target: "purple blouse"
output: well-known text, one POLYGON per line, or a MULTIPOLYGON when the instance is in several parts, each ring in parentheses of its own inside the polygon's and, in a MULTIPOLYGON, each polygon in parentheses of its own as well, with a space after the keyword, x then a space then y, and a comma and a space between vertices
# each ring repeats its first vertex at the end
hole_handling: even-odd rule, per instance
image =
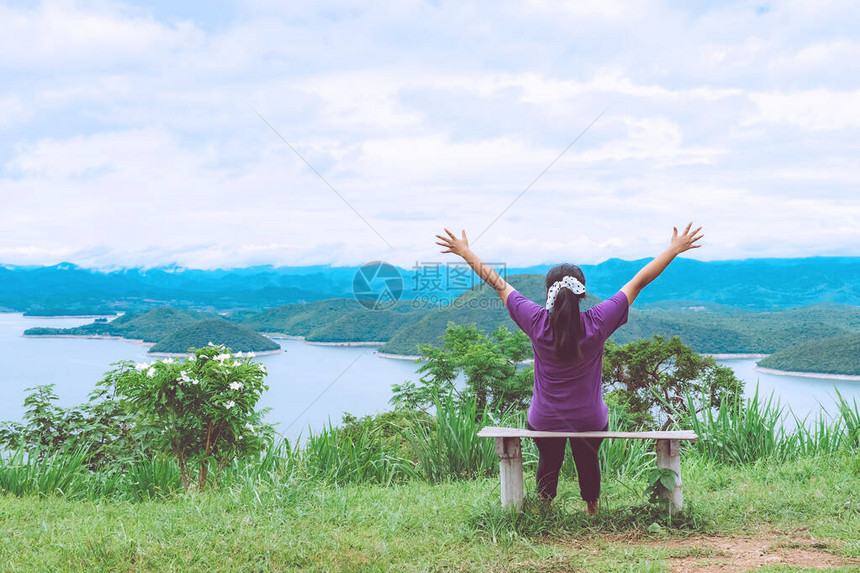
POLYGON ((549 311, 514 290, 507 299, 507 308, 512 319, 531 339, 534 352, 534 383, 533 396, 528 412, 528 421, 532 428, 543 431, 600 431, 606 426, 608 419, 608 408, 602 398, 602 367, 604 343, 614 331, 627 321, 629 305, 626 295, 621 291, 580 314, 583 336, 580 341, 583 360, 573 363, 559 361, 554 352, 549 311))

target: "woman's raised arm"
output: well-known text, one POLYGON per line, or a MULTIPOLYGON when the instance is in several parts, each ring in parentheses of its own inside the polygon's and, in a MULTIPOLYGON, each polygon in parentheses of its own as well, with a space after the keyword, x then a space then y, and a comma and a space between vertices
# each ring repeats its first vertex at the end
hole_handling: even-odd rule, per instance
POLYGON ((674 232, 669 246, 666 250, 640 270, 621 290, 627 296, 628 304, 632 305, 641 290, 660 275, 674 259, 678 255, 688 250, 701 247, 697 243, 704 235, 698 234, 702 227, 691 231, 692 223, 690 223, 680 235, 676 227, 673 228, 674 232))
POLYGON ((495 290, 505 304, 509 295, 514 289, 490 266, 482 262, 480 258, 470 250, 465 231, 463 229, 461 238, 457 238, 453 233, 446 228, 445 230, 446 236, 440 235, 435 235, 440 241, 435 244, 446 248, 441 252, 446 253, 453 253, 464 259, 482 280, 495 290))

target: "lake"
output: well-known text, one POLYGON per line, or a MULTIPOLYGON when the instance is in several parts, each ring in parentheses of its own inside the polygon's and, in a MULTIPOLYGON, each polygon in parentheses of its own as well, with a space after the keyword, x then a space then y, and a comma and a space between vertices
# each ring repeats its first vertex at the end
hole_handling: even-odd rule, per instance
MULTIPOLYGON (((283 435, 291 440, 308 433, 308 427, 320 430, 329 420, 338 425, 344 412, 359 416, 389 409, 391 385, 408 379, 417 380, 413 361, 384 358, 376 355, 374 347, 343 347, 310 345, 298 340, 277 339, 286 352, 257 357, 268 369, 267 382, 270 388, 261 399, 260 406, 273 409, 267 419, 283 435)), ((147 347, 123 340, 23 337, 23 330, 36 326, 69 327, 92 322, 92 318, 40 318, 0 312, 0 389, 0 420, 21 421, 26 388, 40 384, 54 383, 60 406, 72 406, 82 403, 113 362, 121 360, 152 361, 153 357, 147 355, 147 347)), ((718 360, 731 368, 746 382, 746 394, 753 394, 757 380, 764 395, 774 391, 781 401, 801 417, 818 410, 819 403, 833 410, 834 386, 847 398, 860 400, 860 382, 822 378, 770 374, 756 371, 754 358, 718 360)))

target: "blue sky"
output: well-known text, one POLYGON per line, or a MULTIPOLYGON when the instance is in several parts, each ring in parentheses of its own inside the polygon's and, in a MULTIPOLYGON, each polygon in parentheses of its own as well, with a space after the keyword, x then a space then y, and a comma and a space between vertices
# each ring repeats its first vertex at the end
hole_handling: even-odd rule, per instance
POLYGON ((468 230, 481 257, 515 266, 564 261, 586 263, 653 256, 665 246, 673 226, 693 220, 706 227, 705 245, 694 256, 709 259, 860 254, 860 9, 854 1, 720 2, 635 1, 399 2, 124 2, 0 2, 0 264, 50 264, 63 261, 98 267, 174 264, 202 268, 253 265, 354 264, 381 259, 404 265, 447 258, 436 254, 432 236, 444 226, 468 230), (506 207, 605 109, 605 114, 506 212, 506 207), (338 191, 334 192, 258 117, 257 111, 338 191))

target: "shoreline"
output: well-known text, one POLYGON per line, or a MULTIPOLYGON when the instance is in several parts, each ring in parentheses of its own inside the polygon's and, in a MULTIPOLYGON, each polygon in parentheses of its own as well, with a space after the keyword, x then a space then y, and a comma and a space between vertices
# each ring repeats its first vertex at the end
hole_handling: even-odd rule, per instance
POLYGON ((786 371, 756 366, 755 365, 754 370, 767 374, 813 378, 819 378, 849 381, 855 381, 860 382, 860 375, 850 375, 826 373, 786 371))
MULTIPOLYGON (((155 357, 186 358, 192 355, 191 353, 170 353, 158 352, 156 353, 148 353, 148 357, 149 356, 155 357)), ((251 351, 256 357, 270 355, 280 354, 284 352, 283 348, 278 350, 262 351, 251 351)))
MULTIPOLYGON (((68 335, 58 334, 36 335, 30 335, 22 334, 21 337, 32 338, 58 338, 81 339, 106 340, 115 340, 129 342, 141 346, 151 348, 157 344, 148 342, 141 339, 132 339, 118 336, 106 335, 68 335)), ((165 352, 147 352, 147 356, 160 357, 187 357, 192 355, 186 352, 181 353, 165 352)), ((285 352, 285 349, 279 348, 278 350, 260 351, 252 351, 256 356, 271 355, 285 352)))
POLYGON ((261 335, 274 339, 292 340, 304 342, 309 345, 319 346, 346 347, 380 346, 386 343, 385 341, 338 341, 334 342, 318 341, 308 341, 305 336, 289 335, 278 332, 260 332, 261 335))
POLYGON ((373 354, 382 358, 398 360, 406 360, 415 361, 421 358, 419 355, 406 355, 386 353, 377 351, 373 353, 373 354))
MULTIPOLYGON (((322 342, 308 341, 302 336, 288 335, 284 333, 277 333, 261 332, 260 334, 272 339, 297 340, 310 345, 328 347, 367 347, 384 345, 385 341, 362 341, 322 342)), ((851 375, 808 372, 786 371, 760 367, 756 365, 754 370, 764 373, 776 375, 829 379, 860 382, 860 375, 851 375)), ((151 348, 156 343, 149 343, 139 339, 130 339, 122 337, 105 335, 63 335, 59 334, 43 335, 22 335, 31 338, 66 338, 89 339, 120 340, 151 348)), ((702 353, 701 356, 708 356, 718 360, 728 360, 759 359, 769 356, 768 354, 752 353, 722 353, 718 354, 702 353)), ((415 361, 420 359, 420 355, 404 355, 375 351, 374 355, 386 359, 415 361)), ((191 355, 187 353, 148 353, 149 355, 159 357, 185 357, 191 355)), ((282 348, 278 350, 253 352, 258 356, 279 354, 287 350, 282 348)), ((523 362, 532 363, 532 359, 523 362)))
POLYGON ((708 353, 703 353, 699 356, 711 357, 717 360, 749 359, 761 359, 769 356, 769 354, 753 353, 718 353, 714 354, 708 353))
POLYGON ((304 341, 306 337, 302 336, 290 335, 284 333, 278 332, 258 332, 263 336, 273 339, 277 339, 294 340, 304 341))
POLYGON ((332 342, 320 342, 303 340, 307 345, 321 346, 344 347, 356 347, 379 346, 385 344, 385 342, 373 341, 354 341, 332 342))
POLYGON ((134 343, 138 345, 152 347, 157 343, 148 343, 142 339, 132 339, 119 336, 107 335, 77 335, 55 334, 23 334, 22 332, 21 337, 32 338, 59 338, 82 339, 107 340, 117 340, 134 343))
POLYGON ((122 315, 118 314, 94 314, 72 315, 34 315, 22 314, 22 318, 33 319, 45 319, 49 320, 54 319, 94 319, 98 318, 115 319, 122 315))

